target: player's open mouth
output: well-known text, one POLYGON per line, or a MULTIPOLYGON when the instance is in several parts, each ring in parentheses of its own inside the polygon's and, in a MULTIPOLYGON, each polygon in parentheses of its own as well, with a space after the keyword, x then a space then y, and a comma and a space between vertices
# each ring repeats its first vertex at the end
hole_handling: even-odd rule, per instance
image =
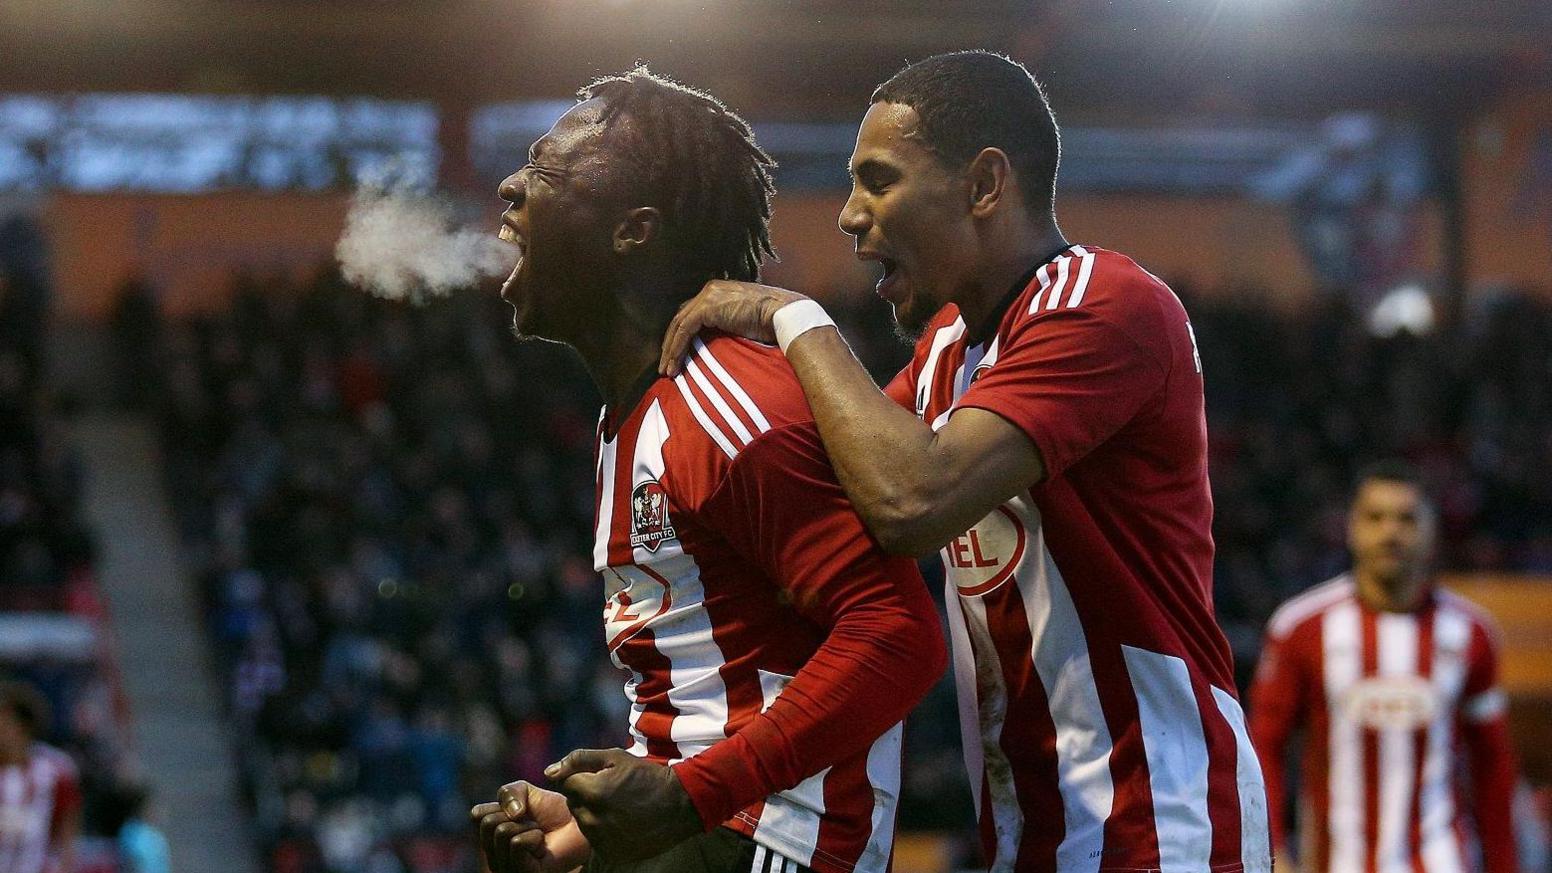
POLYGON ((889 294, 898 276, 898 261, 875 252, 863 251, 857 251, 857 257, 862 260, 875 261, 881 268, 881 273, 876 285, 876 293, 889 300, 889 294))
POLYGON ((526 243, 513 227, 504 222, 498 233, 499 238, 514 245, 517 257, 514 265, 508 277, 503 284, 500 294, 503 299, 509 300, 508 293, 516 281, 524 263, 526 252, 526 243))
POLYGON ((881 258, 879 262, 882 268, 882 273, 876 285, 876 292, 882 297, 889 298, 889 293, 892 289, 899 274, 897 261, 887 258, 881 258))

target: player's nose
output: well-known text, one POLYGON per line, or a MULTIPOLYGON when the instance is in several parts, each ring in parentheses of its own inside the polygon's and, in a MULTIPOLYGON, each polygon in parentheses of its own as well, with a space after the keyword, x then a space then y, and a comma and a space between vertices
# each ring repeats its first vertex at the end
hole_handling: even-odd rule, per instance
POLYGON ((526 185, 522 171, 518 171, 507 177, 498 188, 498 196, 510 203, 515 207, 521 205, 526 195, 526 185))
POLYGON ((871 226, 871 217, 868 211, 861 204, 857 196, 853 193, 844 205, 838 217, 838 226, 845 233, 859 237, 863 236, 871 226))

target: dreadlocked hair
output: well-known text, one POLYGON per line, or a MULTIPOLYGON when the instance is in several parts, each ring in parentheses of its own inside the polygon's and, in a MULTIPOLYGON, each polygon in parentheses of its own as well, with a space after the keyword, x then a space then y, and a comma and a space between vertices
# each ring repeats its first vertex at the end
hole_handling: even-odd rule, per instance
POLYGON ((765 256, 776 257, 769 237, 774 161, 759 147, 748 124, 714 97, 652 73, 643 65, 626 73, 597 80, 578 92, 579 99, 600 98, 604 103, 600 122, 609 128, 606 148, 623 187, 639 202, 652 204, 662 211, 667 241, 690 278, 755 281, 765 256), (610 126, 621 115, 631 119, 628 125, 610 126))

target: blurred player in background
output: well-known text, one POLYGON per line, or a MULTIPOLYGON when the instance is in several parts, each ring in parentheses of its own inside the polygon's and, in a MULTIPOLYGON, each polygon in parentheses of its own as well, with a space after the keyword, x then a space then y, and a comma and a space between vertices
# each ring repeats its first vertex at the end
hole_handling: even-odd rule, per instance
POLYGON ((661 365, 673 373, 690 336, 704 325, 779 343, 797 373, 845 491, 878 540, 896 554, 943 555, 967 760, 985 847, 996 871, 1267 871, 1270 861, 1263 781, 1234 690, 1230 649, 1215 621, 1211 597, 1213 550, 1202 371, 1185 310, 1167 286, 1121 254, 1068 243, 1057 226, 1052 204, 1060 141, 1047 98, 1025 68, 993 53, 969 52, 932 57, 901 71, 874 91, 850 163, 854 188, 838 219, 862 259, 881 262, 878 293, 891 304, 900 331, 920 338, 911 364, 881 393, 817 304, 788 290, 716 281, 684 308, 669 332, 661 365))
POLYGON ((32 687, 14 682, 0 682, 0 873, 70 873, 81 819, 82 797, 75 765, 65 753, 41 742, 49 719, 47 703, 32 687))
POLYGON ((576 751, 547 770, 571 803, 520 782, 505 787, 498 801, 474 808, 488 861, 498 870, 566 870, 588 857, 588 870, 886 872, 900 781, 902 720, 947 664, 941 629, 915 564, 887 556, 868 535, 836 482, 796 379, 776 348, 712 334, 694 341, 686 372, 673 380, 657 376, 660 341, 673 312, 711 277, 754 278, 769 247, 770 164, 743 121, 712 98, 639 70, 595 83, 532 149, 528 164, 502 183, 504 237, 520 247, 521 258, 502 290, 519 334, 564 342, 579 351, 606 400, 598 427, 595 566, 606 578, 605 639, 614 664, 629 672, 630 750, 576 751))
POLYGON ((1272 616, 1251 696, 1251 728, 1266 775, 1278 859, 1290 857, 1283 833, 1286 749, 1296 730, 1304 731, 1299 869, 1305 873, 1377 870, 1446 873, 1470 870, 1466 820, 1474 821, 1486 873, 1513 873, 1518 869, 1510 811, 1516 780, 1507 729, 1506 697, 1497 684, 1497 632, 1485 614, 1464 599, 1436 586, 1431 565, 1436 515, 1415 473, 1402 463, 1386 462, 1370 468, 1360 478, 1350 511, 1348 533, 1353 570, 1288 601, 1272 616), (1457 750, 1464 749, 1471 790, 1463 790, 1457 750))

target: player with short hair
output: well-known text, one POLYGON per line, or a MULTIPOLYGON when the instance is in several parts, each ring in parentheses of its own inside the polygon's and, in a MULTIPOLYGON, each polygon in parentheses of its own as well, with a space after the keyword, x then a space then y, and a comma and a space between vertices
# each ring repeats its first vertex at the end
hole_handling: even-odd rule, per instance
POLYGON ((1515 782, 1503 691, 1498 687, 1498 633, 1490 618, 1467 600, 1437 586, 1431 565, 1437 517, 1416 472, 1402 462, 1386 461, 1366 469, 1359 478, 1347 521, 1352 570, 1289 600, 1272 616, 1251 694, 1250 728, 1262 757, 1278 860, 1289 858, 1291 846, 1283 836, 1286 751, 1296 731, 1303 729, 1301 829, 1297 866, 1306 873, 1377 870, 1404 873, 1468 872, 1467 821, 1474 822, 1486 873, 1510 873, 1517 869, 1511 810, 1515 782), (1470 781, 1462 784, 1459 752, 1464 750, 1470 781))
POLYGON ((506 786, 497 802, 474 808, 487 858, 496 870, 569 870, 585 858, 591 871, 800 871, 883 873, 888 869, 900 780, 902 719, 947 666, 942 633, 918 570, 911 561, 888 556, 870 539, 836 481, 795 378, 776 348, 711 333, 695 339, 684 373, 670 380, 656 374, 660 338, 677 307, 712 277, 753 279, 769 246, 770 162, 743 121, 711 97, 639 70, 594 83, 531 151, 528 164, 502 183, 504 237, 520 246, 520 260, 502 289, 520 335, 567 343, 580 353, 606 400, 597 429, 595 565, 605 578, 604 635, 613 662, 628 672, 630 751, 576 751, 546 771, 570 800, 570 812, 551 794, 521 783, 506 786))
POLYGON ((1266 871, 1270 864, 1263 782, 1234 689, 1230 649, 1214 618, 1211 594, 1213 549, 1202 372, 1186 311, 1168 287, 1122 254, 1066 241, 1052 211, 1059 135, 1044 92, 1023 66, 987 51, 938 55, 902 70, 874 91, 849 164, 854 184, 838 221, 862 258, 883 266, 878 288, 903 332, 920 336, 912 363, 881 393, 817 303, 791 291, 738 282, 713 282, 680 312, 664 344, 661 367, 673 374, 690 335, 707 326, 779 343, 798 376, 845 491, 879 542, 900 555, 943 554, 968 768, 986 850, 995 871, 1266 871))
POLYGON ((47 703, 34 688, 17 682, 0 682, 0 871, 7 873, 68 873, 72 869, 76 838, 80 829, 82 797, 76 766, 66 753, 42 742, 50 716, 47 703))

